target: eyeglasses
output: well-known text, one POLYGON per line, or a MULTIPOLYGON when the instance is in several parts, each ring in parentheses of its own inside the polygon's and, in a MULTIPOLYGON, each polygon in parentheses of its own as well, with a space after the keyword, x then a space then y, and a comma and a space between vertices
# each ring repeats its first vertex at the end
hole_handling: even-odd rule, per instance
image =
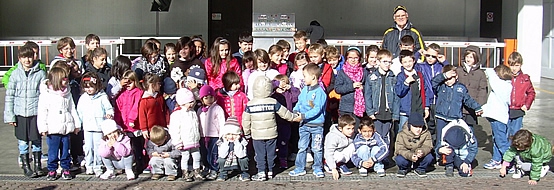
POLYGON ((437 59, 437 56, 432 55, 428 54, 425 54, 426 57, 431 58, 431 57, 435 59, 437 59))
POLYGON ((382 63, 386 65, 390 65, 394 62, 390 61, 386 60, 388 61, 379 61, 382 63))
POLYGON ((404 18, 408 15, 405 14, 401 14, 403 15, 394 15, 394 18, 404 18))

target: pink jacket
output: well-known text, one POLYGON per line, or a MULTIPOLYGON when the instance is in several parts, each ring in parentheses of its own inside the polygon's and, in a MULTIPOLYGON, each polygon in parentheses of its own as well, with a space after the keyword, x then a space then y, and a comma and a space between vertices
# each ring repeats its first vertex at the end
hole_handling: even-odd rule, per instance
POLYGON ((135 88, 131 90, 123 90, 116 100, 116 107, 114 116, 116 123, 122 127, 124 132, 133 132, 140 129, 138 118, 138 105, 144 91, 138 88, 135 88), (134 128, 129 126, 130 122, 135 124, 134 128))
MULTIPOLYGON (((214 69, 214 65, 211 61, 211 58, 208 58, 205 63, 207 79, 208 79, 208 85, 212 87, 214 89, 218 89, 223 88, 222 76, 228 71, 232 71, 236 72, 239 76, 242 76, 242 71, 240 66, 236 58, 232 58, 232 59, 229 64, 228 68, 225 60, 223 61, 222 62, 220 66, 219 71, 216 75, 212 74, 212 73, 214 69)), ((241 86, 243 86, 243 82, 241 79, 241 86)))
POLYGON ((217 104, 221 106, 223 109, 225 113, 225 118, 228 118, 230 116, 235 116, 239 122, 241 128, 242 130, 242 116, 248 102, 248 98, 246 94, 244 92, 238 91, 237 91, 231 98, 223 88, 217 91, 217 104))
POLYGON ((104 158, 112 158, 117 160, 121 160, 121 158, 131 155, 132 151, 131 145, 130 142, 130 138, 125 135, 120 135, 118 139, 115 143, 111 148, 107 146, 107 141, 103 140, 100 141, 100 144, 98 150, 100 155, 104 158))
POLYGON ((225 121, 225 117, 223 109, 217 104, 215 103, 213 104, 207 108, 202 108, 198 109, 197 114, 200 121, 201 130, 200 131, 200 136, 203 137, 220 137, 220 128, 224 126, 225 121))

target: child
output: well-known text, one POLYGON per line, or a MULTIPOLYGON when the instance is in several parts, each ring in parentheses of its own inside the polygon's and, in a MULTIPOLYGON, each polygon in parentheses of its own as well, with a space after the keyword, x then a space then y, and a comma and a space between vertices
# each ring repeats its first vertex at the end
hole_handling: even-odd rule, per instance
POLYGON ((365 80, 366 82, 364 87, 365 101, 365 110, 368 116, 373 120, 375 131, 377 133, 382 137, 388 147, 390 145, 391 140, 390 137, 389 132, 392 127, 393 121, 399 119, 400 98, 396 94, 394 86, 396 83, 396 77, 392 71, 389 70, 392 63, 392 53, 387 50, 379 50, 376 54, 376 61, 378 68, 372 73, 368 75, 365 80))
POLYGON ((46 76, 46 72, 40 68, 39 63, 34 61, 34 53, 31 47, 24 46, 19 49, 18 56, 19 61, 16 69, 12 71, 6 91, 4 113, 4 122, 14 126, 15 135, 18 141, 19 156, 22 162, 22 168, 26 177, 44 176, 41 165, 42 147, 41 135, 37 129, 37 120, 39 96, 40 95, 39 86, 46 76), (29 142, 31 143, 34 166, 34 172, 31 170, 29 152, 29 142))
POLYGON ((181 153, 175 146, 172 141, 170 136, 166 130, 167 128, 156 125, 151 128, 151 135, 146 148, 148 154, 151 158, 150 159, 149 164, 152 168, 152 173, 151 180, 157 180, 163 176, 164 174, 168 176, 166 181, 174 181, 176 178, 178 165, 176 163, 176 159, 180 157, 181 153))
MULTIPOLYGON (((94 34, 88 34, 85 38, 85 47, 87 51, 87 52, 92 51, 97 48, 100 47, 100 39, 98 35, 94 34)), ((86 52, 81 59, 82 61, 82 63, 84 63, 88 62, 89 56, 88 52, 87 54, 86 52)))
POLYGON ((164 57, 160 55, 159 46, 154 42, 145 43, 141 49, 142 58, 136 63, 134 71, 136 72, 140 79, 144 79, 145 75, 148 73, 155 75, 161 78, 164 78, 168 76, 169 63, 167 61, 164 57))
POLYGON ((86 62, 85 73, 92 72, 97 74, 99 78, 102 85, 102 89, 106 89, 108 82, 110 78, 110 69, 111 69, 107 64, 106 66, 107 51, 103 48, 100 47, 88 52, 88 61, 86 62))
POLYGON ((515 178, 521 178, 525 172, 530 172, 528 184, 532 185, 536 185, 538 181, 546 175, 550 168, 548 164, 552 157, 552 151, 553 151, 551 143, 545 137, 532 133, 525 129, 521 129, 511 138, 512 144, 508 150, 505 153, 503 157, 503 163, 500 169, 500 176, 506 176, 506 168, 513 162, 515 162, 516 172, 512 177, 515 178))
POLYGON ((508 63, 511 69, 513 75, 512 82, 512 89, 509 113, 508 128, 508 136, 513 136, 517 131, 521 129, 523 125, 522 121, 525 114, 531 107, 532 104, 535 99, 535 91, 531 81, 529 75, 525 74, 521 71, 521 67, 523 63, 523 60, 521 54, 517 52, 513 52, 508 59, 508 63))
POLYGON ((238 62, 235 58, 231 56, 230 50, 230 46, 229 41, 223 38, 219 37, 215 39, 212 47, 211 52, 210 58, 207 59, 205 63, 206 71, 207 75, 208 85, 215 89, 223 88, 222 77, 223 74, 228 71, 232 71, 236 72, 240 76, 242 72, 241 67, 238 62))
POLYGON ((338 180, 339 176, 339 172, 337 169, 338 166, 341 174, 348 175, 352 173, 345 164, 349 162, 355 150, 354 146, 352 143, 352 139, 356 122, 355 118, 349 114, 343 114, 338 119, 338 124, 332 125, 329 133, 325 137, 324 148, 325 156, 325 165, 327 173, 331 173, 334 180, 338 180))
MULTIPOLYGON (((461 66, 457 68, 456 72, 458 73, 460 83, 465 85, 471 97, 475 100, 481 105, 483 105, 487 102, 488 86, 487 82, 487 78, 483 70, 481 70, 480 57, 480 52, 479 47, 475 46, 468 46, 465 51, 464 55, 464 59, 461 66)), ((463 117, 465 122, 473 129, 473 126, 478 124, 477 115, 475 114, 475 110, 469 109, 471 108, 464 107, 463 112, 463 117)))
MULTIPOLYGON (((254 82, 253 90, 255 93, 252 99, 248 103, 246 108, 243 113, 242 122, 245 136, 247 137, 251 135, 253 140, 253 146, 256 154, 255 155, 256 166, 258 173, 251 179, 258 181, 262 181, 266 180, 266 162, 268 171, 267 176, 269 179, 273 178, 273 171, 277 138, 278 134, 277 129, 277 124, 275 118, 276 113, 282 118, 288 121, 293 121, 293 114, 289 110, 274 99, 270 97, 273 88, 271 80, 264 76, 259 76, 254 82)), ((298 116, 297 119, 301 119, 298 116)))
POLYGON ((422 115, 418 113, 412 113, 409 118, 403 129, 397 136, 395 146, 395 156, 394 154, 395 161, 399 168, 397 175, 397 177, 401 178, 405 177, 407 173, 412 167, 416 167, 414 173, 420 177, 427 177, 426 172, 427 167, 432 163, 434 158, 430 153, 433 147, 432 138, 425 125, 425 121, 422 115))
POLYGON ((216 143, 220 135, 220 128, 224 126, 225 121, 225 117, 224 110, 216 103, 216 94, 212 87, 205 85, 200 89, 199 93, 199 97, 203 105, 197 112, 198 117, 200 121, 201 127, 200 136, 201 134, 201 155, 205 158, 201 159, 205 161, 204 166, 208 169, 209 173, 206 177, 207 179, 212 180, 216 179, 219 168, 217 164, 218 149, 216 143))
MULTIPOLYGON (((339 62, 339 61, 341 57, 340 53, 339 53, 337 48, 333 46, 328 46, 326 50, 327 60, 327 61, 331 66, 333 69, 334 78, 335 77, 337 77, 338 71, 342 70, 344 62, 339 62)), ((348 55, 348 50, 347 53, 348 55)))
POLYGON ((249 99, 252 99, 254 93, 253 88, 255 79, 259 77, 260 76, 265 76, 272 80, 279 74, 280 74, 277 70, 270 68, 270 59, 269 55, 265 50, 261 49, 258 49, 254 51, 254 52, 256 59, 257 66, 257 70, 250 75, 248 80, 246 93, 249 99))
POLYGON ((306 85, 301 91, 298 102, 293 109, 295 113, 300 113, 302 122, 300 124, 299 133, 300 139, 298 145, 298 149, 299 149, 295 163, 296 168, 292 171, 288 172, 290 176, 298 176, 305 175, 306 157, 308 145, 311 145, 311 150, 314 154, 314 159, 312 167, 314 175, 319 178, 323 178, 324 174, 322 168, 323 130, 323 126, 325 119, 325 112, 327 95, 318 83, 318 80, 321 76, 321 71, 317 65, 313 64, 308 64, 303 69, 304 81, 306 85))
POLYGON ((171 65, 170 73, 170 77, 178 84, 181 82, 186 81, 186 78, 189 74, 194 68, 201 68, 205 73, 205 67, 203 63, 198 59, 194 58, 194 54, 193 52, 195 47, 194 42, 187 37, 183 37, 178 41, 176 49, 179 53, 180 58, 177 60, 175 60, 175 63, 171 65))
POLYGON ((171 78, 167 77, 165 77, 163 83, 163 98, 170 114, 171 114, 176 107, 177 102, 176 104, 175 96, 177 89, 177 85, 171 78))
MULTIPOLYGON (((35 63, 33 63, 33 65, 37 63, 39 64, 39 68, 42 70, 47 71, 46 66, 39 58, 40 51, 39 53, 40 48, 37 43, 36 43, 32 41, 27 41, 24 46, 30 47, 34 53, 33 56, 33 62, 37 62, 35 63)), ((9 79, 11 75, 11 73, 17 69, 18 68, 18 64, 16 64, 13 66, 7 71, 4 74, 2 78, 2 82, 4 86, 4 88, 8 88, 9 79)))
POLYGON ((80 62, 82 61, 76 59, 75 56, 75 50, 76 46, 73 39, 69 37, 64 37, 57 41, 57 49, 60 54, 55 56, 53 60, 51 61, 50 65, 54 65, 56 62, 64 60, 65 61, 71 62, 75 62, 76 63, 78 67, 78 71, 80 71, 80 73, 83 73, 85 68, 84 67, 84 62, 80 62))
POLYGON ((395 87, 395 93, 400 99, 400 113, 398 133, 402 131, 402 127, 412 113, 418 113, 427 118, 429 114, 429 106, 430 100, 433 96, 431 86, 429 79, 425 78, 421 72, 414 69, 415 58, 412 52, 407 50, 402 50, 400 53, 400 59, 402 63, 402 67, 403 71, 398 75, 395 87))
MULTIPOLYGON (((290 79, 285 75, 280 74, 275 77, 275 81, 278 81, 279 83, 278 87, 276 87, 271 97, 277 100, 280 104, 285 106, 289 111, 293 111, 294 106, 298 101, 298 96, 300 93, 299 89, 290 85, 290 79)), ((289 153, 288 152, 289 141, 291 136, 291 123, 287 121, 280 117, 276 117, 277 125, 277 129, 278 135, 277 139, 278 159, 279 157, 280 168, 284 169, 288 168, 287 157, 289 153)))
POLYGON ((317 79, 317 80, 321 82, 322 86, 326 93, 327 93, 334 89, 334 84, 335 80, 333 74, 333 70, 331 66, 323 61, 325 57, 325 54, 323 46, 319 44, 312 44, 309 48, 309 52, 308 52, 310 60, 310 63, 313 63, 317 65, 320 69, 322 74, 321 78, 317 79))
POLYGON ((303 74, 303 68, 309 63, 308 60, 308 56, 306 52, 298 52, 300 53, 296 54, 295 61, 294 60, 296 70, 291 73, 290 78, 291 81, 293 86, 299 89, 303 89, 304 85, 305 86, 303 74))
POLYGON ((170 66, 171 65, 176 61, 176 48, 174 43, 166 43, 164 46, 164 54, 170 66))
MULTIPOLYGON (((278 45, 274 45, 270 46, 268 53, 270 59, 271 65, 270 63, 270 68, 274 69, 280 73, 278 74, 287 74, 288 66, 285 64, 283 64, 281 63, 283 51, 282 47, 278 45)), ((255 79, 258 77, 254 78, 255 79)))
POLYGON ((205 50, 206 46, 204 41, 203 41, 202 37, 198 35, 193 35, 195 36, 191 36, 191 40, 194 44, 195 48, 194 49, 194 54, 193 58, 200 60, 203 63, 205 63, 207 58, 205 50))
POLYGON ((151 128, 156 125, 166 127, 169 121, 169 112, 162 95, 160 93, 160 77, 153 74, 147 73, 144 77, 144 81, 143 86, 146 87, 138 106, 138 114, 139 126, 145 139, 149 139, 149 133, 151 128))
MULTIPOLYGON (((377 54, 379 51, 379 47, 375 45, 371 45, 367 47, 365 52, 366 52, 365 58, 366 62, 361 65, 364 65, 366 69, 370 71, 369 73, 371 73, 379 67, 377 61, 377 54)), ((391 54, 391 60, 392 58, 392 52, 391 54)))
POLYGON ((351 159, 354 164, 359 170, 360 176, 367 176, 367 169, 372 168, 377 173, 379 177, 384 177, 386 174, 384 168, 383 160, 386 159, 389 153, 389 145, 383 139, 380 134, 375 132, 375 127, 372 119, 366 116, 361 119, 360 124, 358 128, 358 133, 353 141, 355 151, 351 159))
POLYGON ((233 170, 240 169, 241 174, 238 178, 242 181, 250 181, 250 176, 248 172, 249 166, 249 160, 247 154, 247 148, 248 142, 245 138, 241 137, 242 131, 239 126, 238 122, 235 117, 230 117, 225 123, 224 127, 222 128, 221 137, 218 141, 218 157, 219 173, 218 181, 225 181, 227 178, 228 172, 233 170))
POLYGON ((114 169, 124 169, 126 176, 128 180, 135 180, 135 175, 132 169, 134 157, 131 145, 130 138, 125 135, 122 131, 120 127, 112 120, 108 119, 103 121, 101 125, 103 137, 99 143, 98 147, 98 151, 106 168, 106 172, 99 176, 102 179, 110 179, 115 177, 114 169))
POLYGON ((471 164, 474 160, 477 154, 478 150, 477 140, 472 131, 462 119, 458 119, 452 121, 443 128, 439 139, 437 139, 439 147, 436 148, 437 155, 440 159, 442 164, 446 165, 446 170, 445 175, 449 177, 453 177, 453 171, 456 167, 460 176, 465 177, 471 177, 473 172, 472 169, 471 164))
POLYGON ((181 83, 180 88, 186 88, 190 90, 194 95, 196 101, 193 109, 196 111, 203 105, 199 96, 199 89, 201 89, 205 83, 205 72, 203 69, 199 68, 195 68, 193 69, 192 69, 187 78, 187 80, 186 84, 181 83))
POLYGON ((239 49, 238 52, 233 53, 232 55, 236 60, 237 58, 238 63, 241 67, 241 70, 244 70, 246 68, 243 61, 243 57, 245 52, 252 51, 253 42, 253 38, 251 34, 252 33, 244 32, 239 35, 238 40, 239 49))
MULTIPOLYGON (((415 53, 414 54, 414 63, 418 62, 420 60, 420 56, 419 52, 414 52, 415 44, 414 46, 415 41, 413 37, 409 35, 404 35, 401 39, 399 46, 400 46, 400 51, 404 50, 408 50, 415 53)), ((391 70, 397 77, 402 70, 402 65, 400 57, 400 54, 396 54, 395 52, 390 52, 393 53, 394 60, 393 58, 393 63, 391 66, 391 70)), ((385 49, 387 48, 382 48, 385 49)))
POLYGON ((81 86, 83 93, 80 98, 77 107, 77 111, 80 120, 83 125, 84 137, 85 142, 84 147, 86 164, 85 166, 87 175, 95 174, 98 178, 102 173, 102 159, 98 151, 98 146, 103 136, 102 132, 101 123, 106 119, 113 119, 114 111, 112 106, 108 99, 106 93, 102 90, 102 86, 100 77, 94 73, 90 72, 85 74, 84 74, 81 82, 81 86))
MULTIPOLYGON (((286 74, 287 78, 293 72, 294 66, 292 61, 290 60, 288 60, 291 48, 290 43, 285 40, 281 39, 275 44, 279 46, 283 49, 281 64, 287 65, 286 74)), ((281 74, 281 71, 280 72, 281 74)))
POLYGON ((48 173, 47 180, 51 181, 56 180, 58 165, 60 162, 62 169, 62 178, 66 180, 72 179, 70 172, 70 166, 71 158, 69 154, 69 134, 73 133, 77 134, 80 130, 81 124, 70 93, 68 88, 67 72, 60 68, 51 68, 46 81, 40 85, 41 91, 39 98, 37 120, 39 133, 47 137, 48 151, 48 173))
MULTIPOLYGON (((244 84, 248 84, 248 79, 251 73, 255 72, 257 70, 257 66, 256 57, 253 51, 246 51, 242 57, 243 59, 243 64, 245 68, 242 73, 242 80, 244 84)), ((247 89, 244 90, 247 91, 247 89)))
POLYGON ((295 42, 296 51, 290 54, 288 60, 293 60, 293 64, 297 64, 295 63, 296 59, 296 54, 301 53, 299 52, 304 52, 308 53, 308 47, 307 43, 308 39, 307 34, 306 32, 302 30, 297 30, 293 36, 294 44, 295 42))
POLYGON ((484 112, 482 116, 487 118, 491 125, 493 136, 493 143, 492 158, 489 163, 485 164, 483 168, 490 169, 500 169, 502 156, 509 148, 509 143, 508 128, 507 124, 509 119, 509 115, 510 95, 512 91, 512 87, 511 80, 513 75, 509 67, 501 64, 492 69, 486 69, 485 73, 488 79, 489 85, 492 89, 488 97, 487 102, 483 107, 484 112))
MULTIPOLYGON (((346 57, 347 55, 347 60, 344 65, 342 70, 338 72, 337 77, 335 83, 335 91, 341 95, 339 107, 339 111, 340 115, 348 114, 352 114, 357 117, 356 120, 359 124, 359 118, 363 117, 365 109, 365 103, 363 91, 363 85, 365 77, 367 74, 366 70, 362 68, 360 63, 361 53, 359 49, 355 47, 352 47, 347 50, 346 57)), ((318 45, 314 45, 313 47, 318 45)))
POLYGON ((128 57, 120 55, 116 57, 115 61, 114 61, 110 72, 110 76, 111 76, 109 80, 106 88, 106 92, 109 98, 109 99, 114 101, 124 88, 130 81, 128 80, 123 80, 123 74, 129 70, 130 70, 131 65, 131 61, 128 57))
POLYGON ((194 94, 189 90, 185 88, 181 88, 176 92, 177 107, 175 111, 171 114, 169 126, 169 132, 173 138, 173 142, 177 149, 180 150, 181 157, 181 161, 180 165, 182 170, 182 174, 185 181, 190 182, 196 178, 196 180, 202 180, 203 178, 201 174, 200 163, 201 156, 199 151, 200 133, 199 129, 200 127, 197 115, 196 114, 193 109, 195 102, 194 94), (189 173, 188 168, 188 162, 191 155, 193 160, 193 167, 194 173, 189 173))
POLYGON ((240 83, 241 79, 239 75, 233 71, 229 71, 224 74, 222 78, 224 87, 217 90, 217 104, 222 107, 225 113, 225 118, 233 116, 237 118, 240 122, 238 123, 242 123, 242 116, 245 109, 247 105, 248 100, 247 96, 244 92, 240 91, 240 83))

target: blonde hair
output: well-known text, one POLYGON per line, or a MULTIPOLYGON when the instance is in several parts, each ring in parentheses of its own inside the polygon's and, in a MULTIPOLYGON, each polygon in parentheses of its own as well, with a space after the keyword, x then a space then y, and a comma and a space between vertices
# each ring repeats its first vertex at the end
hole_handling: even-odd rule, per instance
POLYGON ((338 59, 340 58, 340 54, 337 48, 333 46, 328 46, 326 49, 327 59, 332 59, 330 58, 338 59))
POLYGON ((157 145, 161 145, 165 142, 166 138, 168 135, 166 130, 162 127, 158 125, 154 125, 151 129, 149 133, 150 137, 150 141, 157 145))
POLYGON ((320 44, 311 44, 308 49, 308 54, 316 53, 322 55, 322 57, 325 57, 325 52, 323 46, 320 44))

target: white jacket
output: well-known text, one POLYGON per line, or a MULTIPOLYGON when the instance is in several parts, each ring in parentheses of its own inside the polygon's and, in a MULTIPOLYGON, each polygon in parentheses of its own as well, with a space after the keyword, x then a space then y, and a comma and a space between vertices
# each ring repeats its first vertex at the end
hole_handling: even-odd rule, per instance
POLYGON ((510 98, 512 87, 511 80, 503 80, 498 77, 496 73, 493 68, 489 68, 484 71, 488 78, 489 86, 491 87, 491 91, 488 97, 486 104, 482 106, 483 112, 482 117, 490 118, 498 121, 504 124, 507 124, 509 119, 509 112, 510 98))
MULTIPOLYGON (((247 153, 246 148, 248 144, 248 143, 245 139, 241 137, 241 139, 234 142, 234 147, 233 152, 234 150, 234 155, 238 158, 243 158, 247 156, 247 153)), ((218 157, 221 158, 227 158, 228 155, 230 150, 229 143, 229 141, 225 141, 221 140, 224 138, 222 138, 220 139, 221 143, 218 147, 218 157)))
POLYGON ((223 110, 218 104, 214 102, 208 109, 206 112, 203 112, 201 107, 198 109, 197 114, 200 121, 200 127, 201 129, 200 133, 201 137, 215 137, 219 138, 220 136, 220 129, 224 124, 226 120, 225 119, 224 111, 223 110))
POLYGON ((40 87, 40 93, 38 105, 38 110, 37 121, 38 129, 39 133, 47 132, 49 134, 58 134, 65 135, 74 132, 76 127, 80 128, 81 124, 70 92, 68 87, 63 91, 55 91, 47 87, 46 82, 49 80, 45 80, 40 87))
POLYGON ((108 98, 108 97, 104 91, 100 91, 92 96, 86 93, 84 93, 80 96, 79 101, 77 105, 77 110, 79 118, 83 125, 83 130, 86 131, 102 132, 101 125, 102 121, 106 120, 105 116, 108 114, 114 115, 114 111, 112 106, 108 98))
POLYGON ((181 109, 182 110, 177 110, 172 113, 170 117, 170 122, 168 127, 169 129, 169 134, 171 135, 173 144, 177 146, 175 147, 183 146, 182 150, 187 150, 193 148, 198 148, 200 139, 200 127, 198 117, 194 111, 189 111, 181 109))

